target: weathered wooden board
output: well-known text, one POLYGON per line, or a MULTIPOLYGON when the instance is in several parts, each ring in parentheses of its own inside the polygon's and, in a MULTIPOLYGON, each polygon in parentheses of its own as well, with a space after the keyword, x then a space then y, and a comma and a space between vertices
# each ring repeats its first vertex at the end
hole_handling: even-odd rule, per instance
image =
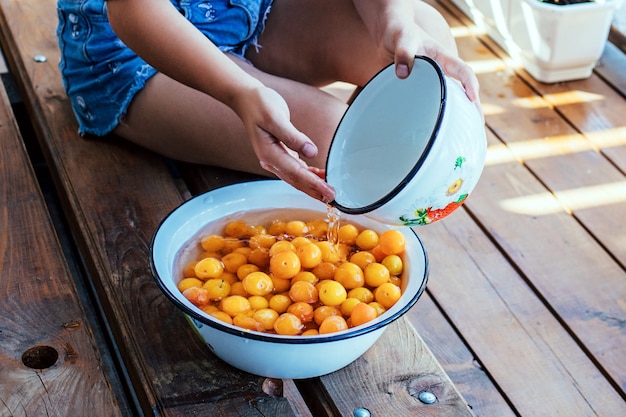
MULTIPOLYGON (((615 140, 615 154, 626 152, 626 132, 622 113, 626 105, 625 99, 592 75, 589 79, 549 86, 526 79, 522 81, 514 74, 505 71, 479 74, 483 101, 498 111, 486 115, 488 127, 502 140, 492 150, 502 151, 490 163, 500 165, 508 159, 519 161, 546 186, 545 190, 530 194, 526 191, 513 196, 493 193, 489 199, 476 199, 468 205, 482 223, 497 234, 496 240, 515 249, 509 255, 549 305, 580 338, 583 345, 612 377, 615 384, 623 392, 626 379, 625 350, 617 348, 626 338, 626 329, 617 324, 626 317, 626 288, 624 284, 626 263, 626 200, 625 196, 626 176, 605 154, 603 148, 596 147, 571 126, 583 131, 601 128, 610 131, 607 141, 615 140), (573 217, 567 216, 566 225, 545 221, 542 227, 530 227, 539 223, 534 220, 571 213, 573 217), (520 219, 530 217, 534 221, 520 229, 520 219), (492 215, 494 202, 502 208, 497 216, 492 215), (587 96, 601 97, 601 100, 581 100, 587 96), (527 82, 538 90, 527 87, 527 82)), ((465 59, 472 60, 486 59, 486 54, 468 46, 463 48, 465 59)))
POLYGON ((594 70, 595 73, 599 75, 609 84, 624 97, 626 97, 626 54, 620 50, 614 45, 608 42, 600 59, 594 70))
POLYGON ((112 138, 105 142, 84 140, 77 136, 75 121, 63 90, 57 65, 59 55, 55 35, 55 0, 30 1, 2 0, 1 5, 3 46, 10 66, 22 87, 26 102, 85 260, 102 301, 139 401, 145 414, 173 415, 188 415, 191 409, 200 415, 256 415, 295 416, 295 410, 286 398, 267 395, 262 390, 263 379, 233 369, 214 357, 195 335, 181 313, 167 300, 156 286, 149 267, 149 244, 153 231, 166 214, 183 201, 178 187, 167 166, 159 157, 119 142, 112 138), (36 62, 31 58, 37 54, 46 55, 47 62, 36 62))
MULTIPOLYGON (((610 68, 622 68, 621 74, 608 74, 608 69, 603 71, 612 78, 607 82, 595 73, 587 79, 553 84, 545 84, 538 82, 520 68, 514 77, 511 72, 500 72, 500 78, 486 74, 481 79, 483 96, 490 99, 489 105, 498 110, 488 119, 488 124, 513 152, 516 158, 524 162, 530 170, 544 181, 549 189, 556 195, 563 207, 575 216, 624 268, 626 268, 626 247, 623 243, 626 235, 626 176, 626 125, 624 118, 625 95, 614 84, 618 86, 626 80, 626 54, 610 54, 607 46, 606 58, 612 60, 610 68), (502 82, 502 76, 508 77, 508 82, 502 82), (527 114, 527 118, 519 119, 521 114, 527 114)), ((506 54, 486 37, 482 37, 488 46, 497 52, 497 58, 506 58, 506 54)), ((472 53, 467 49, 466 59, 479 61, 484 58, 484 50, 472 53)))
POLYGON ((97 408, 102 416, 121 416, 125 414, 107 376, 91 329, 81 305, 74 282, 64 257, 23 143, 4 88, 0 82, 0 233, 0 416, 24 416, 47 415, 53 416, 86 415, 97 408))
MULTIPOLYGON (((619 347, 626 340, 623 326, 626 273, 614 257, 623 242, 623 210, 616 204, 599 207, 594 219, 582 225, 580 209, 572 216, 561 202, 568 190, 589 186, 585 181, 602 184, 623 181, 623 173, 585 138, 573 129, 563 114, 535 91, 497 56, 467 30, 457 30, 471 35, 457 38, 462 56, 477 67, 487 125, 498 137, 491 135, 488 164, 477 189, 467 202, 468 212, 481 228, 474 230, 455 217, 421 231, 433 259, 433 276, 439 251, 429 246, 429 242, 448 254, 442 260, 442 265, 459 270, 442 272, 445 278, 431 280, 430 291, 485 367, 522 415, 542 414, 583 415, 587 413, 618 415, 624 412, 624 350, 619 347), (512 270, 487 275, 492 282, 483 291, 497 291, 489 296, 467 289, 478 284, 463 283, 458 276, 463 270, 454 265, 462 255, 445 236, 452 234, 457 237, 471 258, 465 267, 475 264, 479 274, 486 274, 505 259, 510 261, 512 270), (612 223, 615 237, 601 234, 590 222, 612 223), (476 246, 483 233, 496 244, 490 251, 476 246), (532 404, 534 389, 553 400, 548 403, 532 404), (477 297, 474 301, 480 308, 464 305, 462 289, 477 297), (550 152, 550 138, 566 144, 558 151, 550 152), (472 326, 481 328, 480 339, 473 339, 472 326), (474 313, 495 308, 489 316, 474 313), (505 309, 497 308, 499 296, 505 309), (546 394, 559 385, 558 393, 546 394), (434 234, 441 226, 447 231, 434 234), (481 348, 481 339, 490 342, 481 348), (449 295, 449 291, 457 291, 455 298, 449 295), (489 366, 489 358, 498 362, 489 366), (533 383, 532 387, 518 386, 533 383), (493 251, 491 258, 484 256, 493 251), (556 353, 569 346, 563 353, 556 353)), ((445 10, 446 16, 454 27, 465 27, 445 10)), ((616 111, 626 106, 614 93, 616 111)), ((610 96, 611 92, 595 85, 596 90, 610 96)), ((580 124, 584 123, 585 114, 579 112, 580 124)), ((624 121, 614 121, 614 126, 621 127, 624 121)))
POLYGON ((611 26, 609 36, 609 40, 612 42, 624 52, 626 53, 626 3, 622 3, 620 7, 615 12, 611 26))
POLYGON ((354 409, 363 407, 369 410, 373 416, 467 416, 475 415, 459 395, 456 389, 408 320, 402 318, 392 323, 374 346, 353 364, 327 376, 321 378, 322 387, 337 408, 338 413, 332 415, 350 416, 354 409), (427 404, 420 401, 419 394, 425 391, 432 393, 438 398, 434 404, 427 404))
MULTIPOLYGON (((515 414, 510 404, 507 403, 504 397, 463 339, 459 336, 458 332, 435 303, 427 290, 416 305, 407 314, 407 318, 415 328, 443 367, 463 397, 478 416, 513 417, 515 414)), ((436 269, 431 272, 432 279, 439 279, 439 275, 446 272, 439 264, 431 264, 436 269)))

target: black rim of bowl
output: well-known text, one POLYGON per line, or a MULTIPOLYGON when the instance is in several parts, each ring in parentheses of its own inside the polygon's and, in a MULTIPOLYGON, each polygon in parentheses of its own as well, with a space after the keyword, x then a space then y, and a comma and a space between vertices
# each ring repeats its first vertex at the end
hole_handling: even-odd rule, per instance
MULTIPOLYGON (((389 324, 405 314, 420 298, 426 287, 429 275, 429 260, 424 244, 415 231, 411 227, 411 232, 416 238, 424 255, 424 272, 422 278, 422 283, 412 298, 397 312, 372 325, 351 329, 334 334, 330 334, 322 336, 278 336, 274 334, 266 334, 227 326, 220 323, 217 319, 213 320, 182 303, 177 297, 164 283, 157 269, 155 262, 155 243, 161 229, 171 216, 180 208, 190 203, 196 199, 203 198, 214 190, 252 183, 259 181, 250 181, 236 184, 222 186, 196 196, 184 202, 166 216, 160 223, 153 234, 150 244, 150 265, 153 277, 160 289, 171 302, 190 317, 217 330, 250 339, 275 343, 294 344, 309 344, 329 342, 352 338, 361 335, 377 330, 389 324)), ((264 181, 281 181, 269 179, 264 181)))
MULTIPOLYGON (((370 204, 359 207, 347 207, 335 201, 328 203, 341 211, 348 214, 362 214, 370 212, 380 207, 388 202, 396 196, 399 192, 403 190, 420 169, 430 152, 438 136, 446 106, 447 91, 444 74, 439 65, 431 58, 424 56, 416 56, 415 60, 421 60, 431 65, 437 74, 439 79, 441 91, 441 97, 438 115, 430 137, 424 150, 412 168, 408 173, 393 189, 380 199, 370 204)), ((342 118, 336 130, 331 142, 329 154, 332 150, 339 128, 349 111, 351 106, 349 106, 342 118)), ((367 87, 367 86, 383 72, 395 64, 390 64, 375 75, 354 98, 353 102, 367 87)), ((326 165, 326 172, 328 172, 328 159, 326 165)))

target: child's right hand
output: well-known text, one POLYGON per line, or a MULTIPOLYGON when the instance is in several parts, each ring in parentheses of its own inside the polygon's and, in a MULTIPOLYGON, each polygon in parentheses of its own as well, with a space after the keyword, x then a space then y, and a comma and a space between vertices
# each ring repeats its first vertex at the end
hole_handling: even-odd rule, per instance
POLYGON ((334 200, 335 191, 323 179, 323 170, 308 166, 305 161, 301 159, 300 155, 309 158, 316 157, 318 150, 316 145, 305 135, 294 127, 290 120, 290 113, 286 102, 276 91, 263 86, 250 88, 233 103, 233 107, 243 121, 254 150, 263 168, 285 181, 296 188, 317 199, 327 202, 334 200))

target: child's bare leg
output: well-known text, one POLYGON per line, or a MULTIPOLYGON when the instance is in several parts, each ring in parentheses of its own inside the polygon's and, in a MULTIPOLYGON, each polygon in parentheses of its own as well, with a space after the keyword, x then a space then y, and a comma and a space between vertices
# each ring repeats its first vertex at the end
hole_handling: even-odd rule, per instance
MULTIPOLYGON (((275 0, 267 22, 266 29, 259 39, 260 48, 258 53, 250 46, 247 56, 257 68, 235 59, 244 69, 281 94, 289 106, 293 124, 318 144, 320 153, 314 160, 307 161, 310 165, 323 168, 329 144, 336 127, 346 107, 344 103, 310 85, 319 86, 339 80, 362 85, 391 60, 372 40, 350 0, 275 0)), ((142 146, 175 159, 219 166, 251 172, 266 174, 253 151, 241 121, 233 111, 223 104, 202 93, 187 87, 163 75, 158 73, 137 96, 130 107, 126 122, 116 129, 115 133, 142 146)), ((457 51, 445 21, 429 6, 418 0, 414 2, 416 20, 429 33, 452 51, 457 51)))
MULTIPOLYGON (((357 85, 363 85, 384 66, 393 61, 380 45, 376 45, 367 30, 351 0, 274 0, 265 28, 259 39, 260 49, 249 48, 247 56, 256 67, 270 73, 312 85, 323 85, 335 81, 344 81, 357 85)), ((445 20, 434 8, 420 0, 413 0, 415 20, 420 27, 444 47, 456 55, 457 51, 454 39, 445 20)))
MULTIPOLYGON (((141 146, 177 160, 218 166, 265 175, 270 174, 261 168, 239 117, 227 106, 205 94, 181 84, 162 74, 156 74, 136 97, 130 107, 125 122, 116 128, 115 133, 141 146)), ((315 87, 263 73, 238 59, 233 58, 244 69, 281 94, 289 105, 292 121, 296 127, 316 142, 320 151, 316 159, 306 161, 312 166, 323 168, 328 147, 335 129, 346 108, 346 104, 315 87)))

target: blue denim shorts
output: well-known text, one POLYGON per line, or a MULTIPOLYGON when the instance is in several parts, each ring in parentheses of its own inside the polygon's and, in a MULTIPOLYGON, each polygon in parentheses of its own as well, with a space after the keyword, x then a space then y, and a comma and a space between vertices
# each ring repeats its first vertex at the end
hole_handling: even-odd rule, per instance
MULTIPOLYGON (((71 101, 79 126, 79 133, 100 136, 110 133, 123 119, 133 98, 157 71, 136 55, 115 35, 108 22, 105 0, 57 0, 58 19, 57 34, 61 55, 59 64, 64 87, 71 101)), ((265 21, 273 0, 170 0, 178 10, 221 50, 243 58, 248 46, 257 46, 257 40, 264 27, 265 21)))

